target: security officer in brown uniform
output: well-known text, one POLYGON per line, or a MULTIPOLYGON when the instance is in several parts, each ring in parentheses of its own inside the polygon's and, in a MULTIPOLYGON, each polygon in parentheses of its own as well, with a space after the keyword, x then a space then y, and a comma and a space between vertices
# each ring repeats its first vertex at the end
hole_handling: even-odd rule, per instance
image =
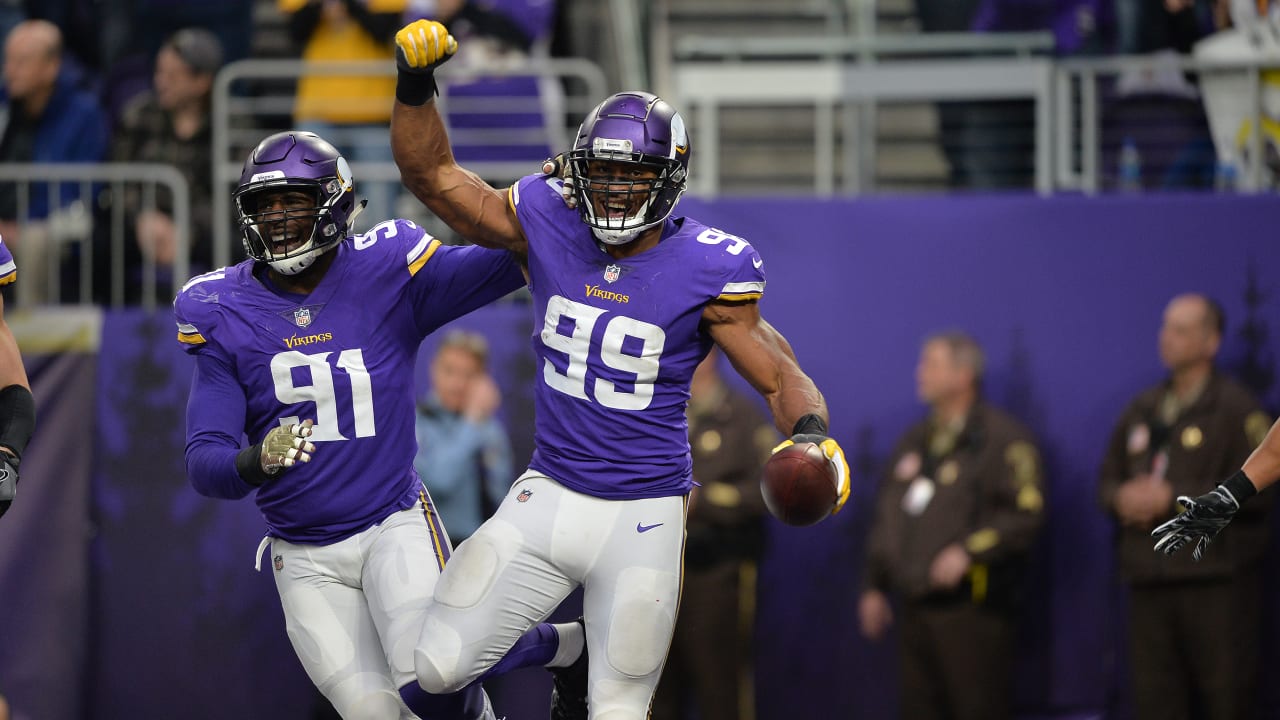
POLYGON ((752 638, 755 619, 756 568, 765 540, 762 519, 766 512, 759 488, 760 474, 771 449, 780 440, 776 431, 753 399, 726 386, 717 370, 718 352, 714 351, 694 372, 688 414, 694 480, 701 485, 690 495, 682 597, 671 649, 655 698, 652 717, 670 720, 696 716, 702 720, 750 720, 755 717, 752 638))
POLYGON ((858 614, 863 635, 879 640, 894 620, 888 595, 895 594, 901 600, 898 626, 901 676, 901 717, 913 720, 1001 720, 1009 717, 1017 609, 1027 555, 1042 524, 1044 507, 1040 458, 1030 433, 1012 417, 980 401, 980 388, 984 362, 981 346, 962 332, 931 336, 924 344, 917 370, 918 395, 932 409, 928 418, 911 428, 898 444, 878 493, 858 614))
POLYGON ((1268 496, 1247 505, 1236 516, 1230 533, 1221 534, 1199 563, 1188 552, 1170 557, 1152 552, 1151 528, 1179 511, 1174 499, 1177 495, 1198 496, 1238 469, 1271 425, 1251 394, 1236 382, 1214 371, 1213 364, 1223 334, 1223 314, 1213 301, 1197 294, 1175 297, 1166 308, 1159 338, 1160 357, 1171 374, 1166 381, 1143 392, 1125 408, 1112 434, 1101 473, 1100 498, 1104 508, 1118 520, 1118 568, 1129 590, 1129 635, 1135 708, 1139 720, 1200 718, 1230 720, 1255 717, 1262 592, 1259 566, 1266 548, 1268 496))

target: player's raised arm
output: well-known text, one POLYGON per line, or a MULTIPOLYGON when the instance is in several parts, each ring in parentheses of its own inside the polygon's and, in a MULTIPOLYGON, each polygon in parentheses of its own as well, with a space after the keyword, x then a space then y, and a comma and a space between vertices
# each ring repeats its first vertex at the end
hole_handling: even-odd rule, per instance
POLYGON ((776 427, 790 438, 777 447, 774 452, 792 443, 811 442, 819 445, 832 464, 838 478, 838 498, 833 512, 838 512, 848 498, 850 487, 848 466, 838 442, 828 436, 828 413, 824 398, 814 383, 801 368, 788 341, 760 315, 758 304, 753 302, 738 303, 712 302, 703 311, 703 320, 711 336, 740 375, 753 385, 768 401, 776 427))
POLYGON ((512 250, 523 256, 527 243, 513 209, 508 202, 508 191, 495 189, 473 173, 458 165, 452 153, 445 127, 434 100, 437 90, 434 71, 457 51, 457 43, 442 23, 419 19, 396 33, 398 80, 391 124, 391 142, 394 158, 400 170, 402 183, 435 214, 468 241, 486 247, 512 250))

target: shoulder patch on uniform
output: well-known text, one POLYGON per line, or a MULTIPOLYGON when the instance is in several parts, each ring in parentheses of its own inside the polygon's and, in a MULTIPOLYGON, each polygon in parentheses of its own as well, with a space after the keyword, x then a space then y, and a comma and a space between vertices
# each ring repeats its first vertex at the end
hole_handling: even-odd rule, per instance
POLYGON ((987 527, 974 532, 965 540, 965 546, 967 551, 972 554, 979 554, 992 549, 999 543, 999 532, 994 528, 987 527))
POLYGON ((1272 424, 1271 420, 1267 414, 1261 411, 1256 411, 1249 414, 1245 419, 1244 428, 1247 437, 1252 445, 1256 446, 1262 443, 1269 431, 1272 424))
POLYGON ((204 344, 207 342, 196 326, 192 324, 180 322, 176 324, 178 329, 177 338, 180 343, 191 346, 196 346, 204 344))
POLYGON ((1006 448, 1005 459, 1012 470, 1017 491, 1015 503, 1019 510, 1038 513, 1043 507, 1043 497, 1040 489, 1041 475, 1038 450, 1028 441, 1016 441, 1006 448))
POLYGON ((429 235, 424 235, 416 245, 405 255, 411 277, 416 275, 435 253, 442 244, 439 240, 429 235))
POLYGON ((724 301, 740 301, 757 300, 762 297, 765 285, 764 281, 754 281, 750 282, 733 282, 725 284, 716 299, 724 301))

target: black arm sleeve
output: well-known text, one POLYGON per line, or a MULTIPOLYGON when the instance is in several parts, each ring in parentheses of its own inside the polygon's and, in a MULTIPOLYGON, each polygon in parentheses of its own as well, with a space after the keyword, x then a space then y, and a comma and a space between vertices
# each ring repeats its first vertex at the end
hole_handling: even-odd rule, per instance
POLYGON ((244 448, 236 454, 235 465, 238 474, 245 482, 255 487, 259 487, 269 480, 279 476, 279 472, 273 474, 265 472, 261 466, 261 454, 264 443, 260 442, 254 445, 244 448))
POLYGON ((10 385, 0 390, 0 445, 12 450, 16 460, 20 461, 21 456, 33 432, 35 420, 34 400, 30 390, 20 385, 10 385))

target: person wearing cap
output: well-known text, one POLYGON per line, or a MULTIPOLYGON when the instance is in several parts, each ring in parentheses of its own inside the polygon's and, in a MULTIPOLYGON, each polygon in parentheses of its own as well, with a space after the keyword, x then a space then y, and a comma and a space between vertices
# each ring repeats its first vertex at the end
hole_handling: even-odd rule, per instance
MULTIPOLYGON (((212 258, 212 209, 211 92, 214 76, 224 60, 221 44, 215 35, 205 29, 189 28, 174 33, 162 46, 156 57, 152 91, 141 95, 125 108, 111 144, 111 159, 116 162, 164 163, 175 166, 186 178, 190 195, 191 221, 189 236, 192 275, 210 269, 212 258)), ((171 271, 178 249, 177 231, 172 214, 173 200, 161 185, 152 205, 145 207, 141 186, 131 186, 125 194, 124 200, 129 219, 126 225, 133 231, 133 242, 126 244, 126 299, 137 301, 142 259, 149 256, 162 274, 171 271)), ((169 282, 158 282, 160 292, 171 297, 173 287, 187 278, 168 278, 169 282)), ((110 247, 96 254, 110 268, 110 247)))

